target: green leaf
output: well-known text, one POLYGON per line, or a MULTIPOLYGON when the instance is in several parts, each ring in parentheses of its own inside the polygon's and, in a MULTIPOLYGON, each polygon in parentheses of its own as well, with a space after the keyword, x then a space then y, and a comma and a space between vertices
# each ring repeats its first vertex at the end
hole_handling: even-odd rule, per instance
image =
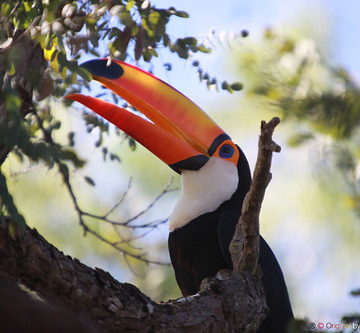
POLYGON ((68 134, 69 146, 71 147, 75 146, 75 132, 69 132, 68 134))
POLYGON ((89 184, 89 185, 94 186, 96 185, 94 181, 91 177, 87 176, 84 176, 85 181, 89 184))
POLYGON ((76 168, 80 168, 84 166, 86 163, 86 161, 79 158, 75 152, 71 149, 63 149, 61 153, 61 159, 63 160, 67 160, 71 161, 76 168))
POLYGON ((85 80, 89 82, 92 80, 92 74, 86 69, 82 67, 78 67, 77 69, 77 73, 85 80))
POLYGON ((193 37, 187 37, 183 39, 185 44, 193 46, 196 46, 197 44, 197 39, 193 37))
POLYGON ((143 57, 145 62, 149 62, 151 60, 152 56, 152 55, 149 49, 147 49, 143 51, 143 57))
POLYGON ((226 90, 230 92, 231 93, 233 92, 231 87, 229 83, 227 81, 223 81, 221 87, 223 90, 226 90))
POLYGON ((11 76, 15 74, 16 72, 15 64, 13 63, 12 62, 10 68, 7 73, 11 76))
POLYGON ((126 6, 126 9, 129 11, 134 5, 135 4, 135 0, 132 0, 128 1, 128 2, 126 6))
POLYGON ((2 173, 0 169, 0 198, 1 208, 4 208, 7 212, 13 219, 16 224, 21 227, 24 227, 26 224, 24 217, 20 214, 14 202, 12 195, 9 193, 6 181, 6 178, 2 173))
POLYGON ((129 137, 128 142, 129 146, 132 151, 135 151, 136 147, 136 142, 133 138, 129 137))
POLYGON ((66 55, 64 53, 60 52, 59 51, 57 58, 57 60, 59 64, 59 72, 62 72, 65 67, 66 67, 68 62, 66 58, 66 55))
POLYGON ((231 84, 231 88, 236 91, 239 91, 243 89, 243 84, 239 82, 236 82, 231 84))
POLYGON ((12 9, 11 5, 8 3, 4 3, 6 4, 1 4, 1 12, 2 16, 7 17, 10 13, 12 9))
POLYGON ((6 102, 5 100, 5 109, 9 112, 13 113, 14 114, 19 112, 20 108, 22 103, 20 97, 13 91, 9 92, 5 95, 6 102))
POLYGON ((121 161, 120 157, 116 154, 111 153, 110 156, 110 160, 112 161, 116 161, 120 163, 121 161))
POLYGON ((356 289, 358 290, 353 290, 349 293, 353 296, 360 296, 360 289, 356 289))
POLYGON ((129 12, 122 12, 120 15, 120 20, 123 25, 127 26, 131 26, 133 22, 132 18, 129 12))
POLYGON ((160 13, 156 11, 152 11, 148 17, 148 22, 149 20, 150 25, 155 26, 157 25, 161 17, 160 13))
POLYGON ((184 18, 189 18, 189 14, 187 12, 183 11, 176 11, 175 14, 176 16, 184 18))
POLYGON ((198 48, 199 51, 205 53, 211 53, 212 50, 211 49, 204 46, 205 45, 200 45, 198 48))

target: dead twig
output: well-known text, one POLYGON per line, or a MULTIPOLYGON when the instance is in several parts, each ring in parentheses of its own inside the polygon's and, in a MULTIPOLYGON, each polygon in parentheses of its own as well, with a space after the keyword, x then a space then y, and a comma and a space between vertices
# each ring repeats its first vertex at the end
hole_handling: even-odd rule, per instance
POLYGON ((237 225, 233 239, 229 247, 234 267, 234 272, 246 271, 254 274, 256 272, 259 252, 259 215, 266 188, 270 181, 272 176, 270 171, 273 152, 280 152, 281 147, 272 140, 272 135, 275 128, 280 122, 279 117, 274 117, 267 123, 264 121, 261 122, 261 134, 259 138, 258 149, 258 154, 251 187, 244 200, 242 210, 242 214, 237 225))

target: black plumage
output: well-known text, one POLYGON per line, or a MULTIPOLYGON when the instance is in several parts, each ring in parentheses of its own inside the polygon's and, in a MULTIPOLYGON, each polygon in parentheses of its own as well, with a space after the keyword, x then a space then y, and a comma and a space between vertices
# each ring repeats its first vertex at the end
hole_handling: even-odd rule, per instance
MULTIPOLYGON (((214 211, 202 215, 194 219, 182 227, 170 232, 168 242, 171 261, 175 271, 176 279, 183 295, 187 296, 197 293, 203 278, 214 276, 220 269, 232 269, 232 262, 228 248, 234 233, 236 225, 241 214, 242 204, 251 183, 251 176, 249 166, 245 156, 239 147, 240 155, 238 165, 239 184, 236 191, 231 198, 214 211)), ((260 248, 259 261, 263 274, 263 282, 266 294, 266 300, 271 312, 262 324, 258 332, 275 332, 279 333, 285 332, 285 328, 293 316, 286 285, 281 269, 275 256, 271 249, 264 239, 260 235, 260 248)))

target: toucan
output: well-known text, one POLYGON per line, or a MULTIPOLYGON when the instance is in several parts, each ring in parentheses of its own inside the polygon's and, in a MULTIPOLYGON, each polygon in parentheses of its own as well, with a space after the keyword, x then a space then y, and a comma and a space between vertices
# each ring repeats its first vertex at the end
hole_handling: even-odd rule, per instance
MULTIPOLYGON (((118 60, 105 59, 89 60, 81 65, 89 71, 94 79, 126 100, 147 118, 142 117, 125 109, 97 98, 80 94, 71 94, 66 97, 81 103, 115 125, 149 150, 181 176, 182 184, 181 196, 169 218, 169 230, 168 247, 177 282, 184 297, 198 293, 203 278, 214 276, 221 269, 232 269, 232 262, 228 248, 241 213, 243 200, 251 185, 251 174, 247 160, 243 152, 213 120, 193 102, 171 86, 151 74, 137 67, 118 60)), ((264 239, 260 235, 260 248, 259 261, 262 271, 267 304, 270 310, 269 314, 257 332, 281 333, 286 331, 286 327, 293 317, 291 306, 283 274, 274 253, 264 239)))

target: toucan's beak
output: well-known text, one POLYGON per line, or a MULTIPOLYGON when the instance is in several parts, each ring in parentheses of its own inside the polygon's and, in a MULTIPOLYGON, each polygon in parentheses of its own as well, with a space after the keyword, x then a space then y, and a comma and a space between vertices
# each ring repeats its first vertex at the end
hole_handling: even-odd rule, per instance
POLYGON ((138 68, 115 59, 108 65, 108 59, 99 59, 86 62, 81 66, 91 72, 93 78, 126 100, 147 117, 150 122, 126 110, 99 99, 78 94, 69 95, 65 98, 77 100, 114 124, 147 148, 176 171, 187 170, 196 170, 200 169, 223 141, 230 139, 228 135, 205 113, 195 104, 178 91, 154 76, 138 68))

